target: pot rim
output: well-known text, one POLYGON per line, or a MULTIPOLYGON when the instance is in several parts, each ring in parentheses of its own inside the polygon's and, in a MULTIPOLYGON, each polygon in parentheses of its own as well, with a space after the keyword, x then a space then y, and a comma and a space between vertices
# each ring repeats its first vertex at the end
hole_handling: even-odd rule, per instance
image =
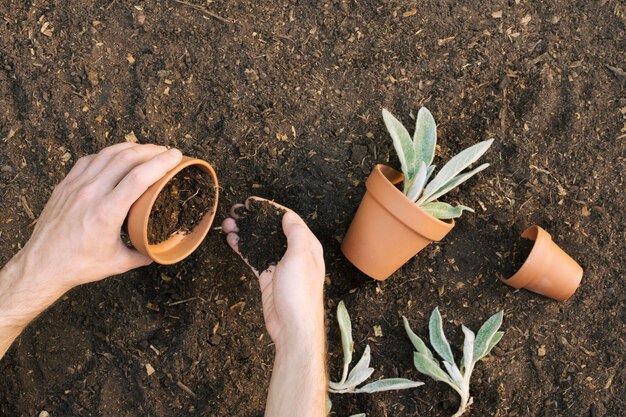
POLYGON ((219 192, 217 176, 212 166, 207 162, 201 159, 185 156, 180 164, 171 170, 158 181, 154 190, 151 190, 152 194, 147 206, 147 214, 142 218, 141 229, 141 239, 147 255, 156 262, 163 264, 172 264, 178 262, 191 254, 201 244, 209 230, 217 211, 219 192), (211 176, 215 192, 215 198, 213 206, 202 218, 201 221, 210 215, 207 230, 197 235, 192 232, 202 224, 198 223, 190 233, 186 235, 173 235, 164 241, 156 244, 150 244, 148 240, 148 225, 153 206, 156 200, 162 191, 172 178, 184 169, 191 166, 199 166, 211 176), (166 259, 165 254, 170 252, 180 245, 182 241, 188 241, 190 238, 197 241, 185 252, 176 257, 166 259))
MULTIPOLYGON (((531 270, 538 267, 536 266, 541 264, 538 261, 541 256, 540 252, 546 248, 545 242, 551 241, 551 235, 538 225, 533 225, 524 230, 519 237, 534 241, 532 249, 520 268, 509 278, 501 279, 504 283, 515 288, 524 288, 536 279, 540 274, 531 270)), ((540 268, 545 270, 545 265, 540 268)))
POLYGON ((391 215, 396 218, 407 227, 432 241, 440 241, 454 227, 455 223, 454 218, 447 222, 436 218, 425 211, 398 189, 395 185, 401 181, 403 177, 402 173, 384 164, 376 164, 372 172, 366 183, 367 192, 371 193, 372 197, 391 215))

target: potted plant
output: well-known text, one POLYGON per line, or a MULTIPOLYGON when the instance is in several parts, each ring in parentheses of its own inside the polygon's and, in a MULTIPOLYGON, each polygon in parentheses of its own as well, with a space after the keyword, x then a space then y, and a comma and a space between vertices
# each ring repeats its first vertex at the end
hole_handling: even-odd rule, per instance
POLYGON ((343 254, 360 270, 374 279, 385 280, 412 257, 431 242, 441 240, 454 226, 454 219, 460 216, 464 210, 473 212, 472 208, 462 205, 453 206, 436 200, 490 165, 486 163, 468 171, 462 172, 482 156, 492 144, 492 139, 475 144, 456 155, 430 180, 436 166, 431 164, 434 158, 437 139, 435 122, 430 112, 425 108, 421 108, 418 113, 413 139, 404 126, 391 113, 383 109, 383 117, 401 164, 402 173, 384 165, 376 165, 366 182, 366 193, 344 238, 341 247, 343 254), (401 188, 395 186, 401 182, 401 188))
POLYGON ((135 248, 160 264, 172 264, 178 262, 191 254, 201 243, 210 229, 215 216, 219 197, 217 176, 209 163, 199 159, 184 156, 180 163, 152 186, 131 206, 127 220, 127 227, 130 240, 135 248))

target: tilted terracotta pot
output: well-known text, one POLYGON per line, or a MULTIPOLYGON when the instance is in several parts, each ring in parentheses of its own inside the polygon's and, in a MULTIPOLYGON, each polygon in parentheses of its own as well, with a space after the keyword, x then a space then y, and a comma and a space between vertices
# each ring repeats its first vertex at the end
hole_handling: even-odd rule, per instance
POLYGON ((173 264, 189 256, 201 243, 210 229, 215 216, 219 197, 217 176, 210 164, 202 160, 184 156, 181 162, 147 190, 131 207, 128 215, 127 226, 131 242, 136 249, 145 254, 159 264, 173 264), (185 235, 178 233, 158 244, 149 244, 148 237, 148 222, 153 205, 158 195, 168 182, 180 171, 192 165, 196 166, 210 174, 215 188, 215 198, 213 206, 191 232, 185 235))
POLYGON ((341 245, 342 252, 356 267, 369 276, 377 280, 385 280, 411 258, 431 242, 442 239, 454 226, 454 221, 445 222, 435 218, 427 213, 410 200, 394 185, 402 181, 402 174, 387 166, 379 164, 373 170, 366 182, 366 193, 362 200, 355 216, 341 245))
POLYGON ((535 225, 525 230, 521 236, 535 242, 528 257, 519 270, 511 277, 502 281, 506 284, 516 288, 523 288, 562 302, 572 296, 580 284, 583 274, 583 270, 579 264, 560 248, 557 244, 553 242, 550 234, 540 227, 535 225))

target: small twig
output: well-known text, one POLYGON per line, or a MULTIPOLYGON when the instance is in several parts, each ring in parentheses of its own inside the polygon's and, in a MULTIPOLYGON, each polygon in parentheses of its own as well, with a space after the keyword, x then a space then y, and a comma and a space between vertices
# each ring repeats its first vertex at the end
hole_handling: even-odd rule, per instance
POLYGON ((187 299, 186 299, 170 303, 167 304, 167 306, 173 306, 185 303, 191 301, 192 301, 198 298, 199 297, 192 297, 187 299))
POLYGON ((196 398, 197 396, 191 389, 180 381, 177 381, 176 384, 178 387, 193 397, 196 398))
POLYGON ((189 200, 195 197, 199 193, 200 189, 197 189, 197 191, 195 193, 185 200, 183 202, 181 205, 185 205, 189 200))
POLYGON ((615 74, 619 76, 626 77, 626 71, 625 71, 620 68, 605 64, 607 68, 615 74))
POLYGON ((182 0, 174 0, 175 2, 186 6, 200 11, 207 15, 225 23, 237 23, 232 19, 228 19, 220 16, 212 12, 201 6, 182 0))
POLYGON ((31 220, 35 220, 35 218, 34 214, 29 206, 28 202, 23 194, 20 197, 22 204, 23 207, 26 212, 26 213, 30 219, 31 220))

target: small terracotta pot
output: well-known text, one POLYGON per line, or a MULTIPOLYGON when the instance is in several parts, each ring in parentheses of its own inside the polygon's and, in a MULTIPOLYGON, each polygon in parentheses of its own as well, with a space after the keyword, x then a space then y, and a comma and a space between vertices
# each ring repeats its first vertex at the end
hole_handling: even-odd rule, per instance
POLYGON ((442 239, 454 226, 454 221, 445 222, 431 216, 406 197, 394 184, 401 182, 403 178, 401 173, 387 166, 379 164, 373 170, 366 182, 366 193, 362 200, 355 216, 341 245, 342 252, 356 267, 369 276, 377 280, 385 280, 411 258, 431 242, 442 239))
POLYGON ((144 194, 131 206, 127 220, 127 226, 130 239, 135 248, 148 256, 156 262, 162 264, 172 264, 180 261, 190 255, 201 243, 210 229, 215 216, 218 202, 218 182, 216 174, 210 164, 202 160, 184 156, 181 162, 158 181, 148 188, 144 194), (213 206, 191 232, 185 235, 178 233, 158 244, 148 244, 148 222, 153 205, 158 195, 168 182, 180 171, 192 165, 196 166, 210 174, 215 186, 215 200, 213 206))
POLYGON ((511 277, 501 281, 515 288, 523 288, 559 301, 564 301, 574 294, 580 283, 583 275, 583 270, 579 264, 560 248, 557 244, 553 242, 550 234, 540 227, 535 225, 525 230, 521 236, 535 242, 528 257, 519 270, 511 277))

